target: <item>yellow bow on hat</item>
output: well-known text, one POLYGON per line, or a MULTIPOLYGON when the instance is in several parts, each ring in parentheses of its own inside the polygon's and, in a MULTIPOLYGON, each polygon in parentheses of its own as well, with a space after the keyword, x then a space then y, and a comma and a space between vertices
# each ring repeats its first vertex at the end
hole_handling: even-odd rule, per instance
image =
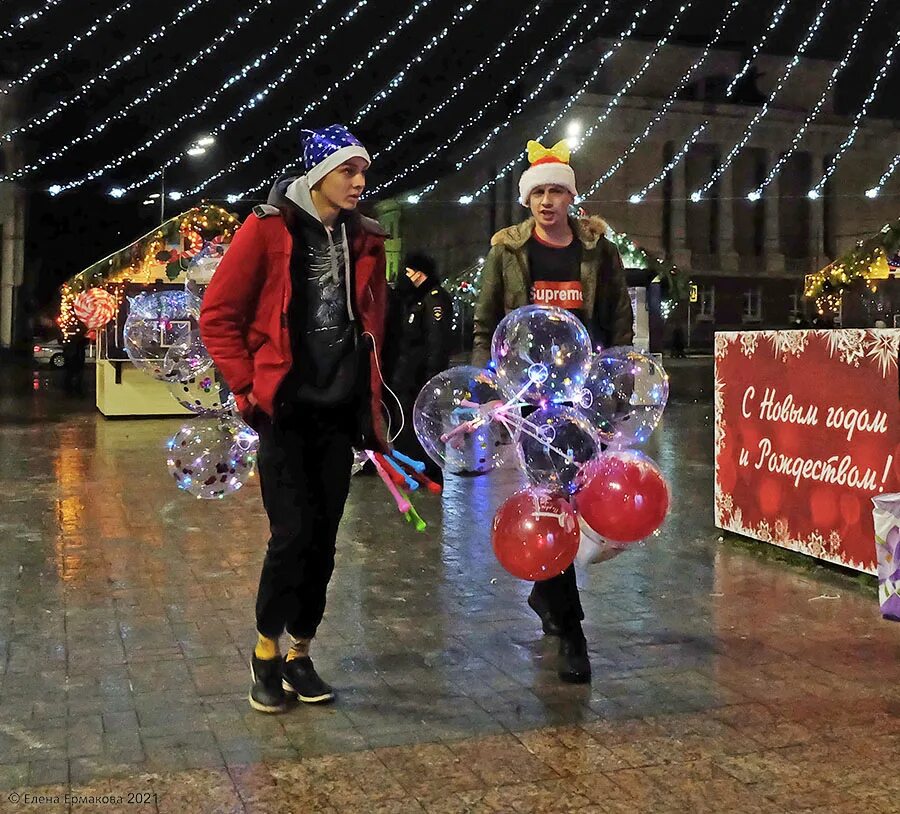
POLYGON ((560 161, 565 164, 569 163, 571 153, 570 148, 566 140, 561 140, 552 147, 548 149, 535 140, 530 140, 527 144, 527 150, 529 163, 533 165, 537 162, 548 159, 560 161))

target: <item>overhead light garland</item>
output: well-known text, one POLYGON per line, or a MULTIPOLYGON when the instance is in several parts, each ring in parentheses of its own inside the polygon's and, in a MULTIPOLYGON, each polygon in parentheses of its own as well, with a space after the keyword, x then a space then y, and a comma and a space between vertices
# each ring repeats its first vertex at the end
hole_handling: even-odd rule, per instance
POLYGON ((692 7, 693 0, 688 0, 679 6, 663 37, 659 39, 644 59, 640 67, 622 86, 613 96, 607 104, 604 110, 584 133, 579 144, 575 144, 574 151, 578 150, 609 117, 625 96, 644 75, 659 53, 668 43, 680 22, 682 15, 692 7))
POLYGON ((456 169, 459 170, 485 150, 492 140, 503 130, 510 126, 515 117, 519 115, 524 109, 551 81, 570 57, 574 49, 582 45, 587 36, 606 14, 609 10, 609 4, 607 3, 602 14, 594 17, 583 32, 566 48, 551 69, 522 101, 517 103, 510 116, 489 131, 488 136, 480 142, 474 150, 464 157, 456 162, 456 169))
MULTIPOLYGON (((529 60, 516 71, 514 76, 505 82, 488 102, 484 105, 440 145, 436 147, 417 160, 406 165, 402 171, 368 191, 366 197, 371 197, 389 188, 434 158, 443 154, 466 134, 471 131, 471 127, 481 119, 490 109, 499 104, 505 93, 520 82, 522 75, 539 61, 552 43, 563 37, 589 7, 590 2, 584 0, 564 22, 562 26, 533 54, 529 60)), ((604 15, 609 9, 609 0, 605 0, 604 15)), ((419 197, 435 187, 428 185, 419 197)))
MULTIPOLYGON (((798 148, 809 127, 818 116, 842 72, 846 67, 857 49, 862 34, 870 20, 880 0, 870 0, 869 6, 859 25, 853 34, 849 45, 843 57, 833 69, 817 101, 795 134, 788 149, 781 154, 763 181, 747 198, 753 200, 758 200, 762 193, 776 178, 798 148)), ((808 194, 813 199, 818 198, 818 192, 814 190, 808 194)))
MULTIPOLYGON (((62 184, 56 184, 51 188, 57 190, 55 194, 75 188, 100 177, 143 153, 164 137, 177 131, 184 124, 204 112, 228 89, 245 78, 275 54, 301 31, 310 25, 312 19, 332 0, 319 0, 315 8, 297 23, 292 33, 280 39, 275 46, 242 67, 240 71, 227 78, 217 90, 203 98, 200 104, 177 119, 173 124, 160 129, 137 147, 79 178, 62 184)), ((296 57, 293 64, 262 90, 255 93, 232 115, 213 128, 211 132, 222 133, 232 124, 238 121, 247 111, 255 108, 303 62, 312 56, 329 37, 368 5, 368 0, 359 0, 350 11, 326 31, 305 51, 296 57)), ((180 162, 184 154, 180 152, 175 156, 171 157, 158 169, 140 180, 117 188, 130 191, 156 179, 168 168, 180 162)))
POLYGON ((66 45, 38 62, 27 70, 20 76, 7 82, 0 90, 0 94, 8 95, 14 88, 24 85, 53 62, 57 61, 74 50, 79 45, 89 39, 122 12, 129 10, 133 5, 133 0, 128 0, 105 15, 96 18, 92 24, 80 34, 76 34, 66 45))
POLYGON ((43 7, 33 12, 20 16, 15 23, 0 33, 0 41, 8 38, 14 35, 32 23, 38 20, 46 13, 64 1, 62 0, 45 0, 43 7))
MULTIPOLYGON (((460 23, 482 0, 471 0, 471 2, 455 13, 449 24, 436 34, 418 51, 416 56, 405 65, 392 80, 355 114, 350 123, 351 127, 359 124, 363 118, 375 109, 398 87, 402 84, 411 68, 422 61, 422 57, 435 47, 448 36, 451 29, 460 23)), ((241 196, 269 185, 287 172, 289 168, 296 164, 297 158, 293 159, 274 173, 246 190, 241 196)))
POLYGON ((426 113, 411 125, 404 127, 400 133, 380 150, 372 155, 375 160, 394 149, 415 133, 426 123, 442 112, 465 88, 471 80, 481 75, 490 64, 496 59, 523 34, 537 22, 537 16, 546 0, 537 0, 533 7, 526 12, 521 23, 517 25, 509 35, 503 38, 492 53, 485 59, 480 62, 452 87, 440 103, 426 113))
POLYGON ((677 100, 692 78, 695 72, 699 69, 721 37, 729 21, 744 0, 733 0, 711 39, 698 59, 684 72, 675 89, 664 103, 652 117, 650 121, 641 133, 635 137, 629 146, 604 174, 599 177, 583 195, 589 197, 616 173, 637 150, 655 126, 660 123, 677 100))
POLYGON ((172 85, 183 75, 187 73, 212 54, 225 42, 250 22, 255 14, 265 6, 271 6, 275 0, 261 0, 243 15, 238 17, 234 23, 228 27, 209 45, 181 66, 173 70, 168 76, 141 92, 119 110, 93 126, 83 135, 71 139, 61 146, 30 164, 28 164, 5 176, 1 180, 12 180, 28 174, 49 164, 65 155, 72 148, 92 140, 114 122, 123 119, 134 109, 147 102, 156 95, 172 85))
POLYGON ((752 64, 753 64, 768 40, 769 35, 775 30, 782 19, 792 0, 784 0, 776 9, 767 27, 758 41, 753 47, 750 54, 741 67, 731 80, 725 91, 725 97, 730 98, 736 89, 740 81, 746 74, 752 64))
MULTIPOLYGON (((350 72, 338 80, 317 100, 313 102, 270 134, 257 148, 201 182, 191 190, 189 194, 195 194, 204 189, 212 182, 254 159, 269 143, 283 134, 291 132, 339 86, 355 76, 364 63, 358 62, 352 68, 350 72)), ((444 28, 421 48, 419 53, 395 76, 393 80, 356 113, 351 121, 352 125, 358 124, 364 116, 370 113, 406 79, 409 69, 415 64, 421 61, 422 55, 433 48, 449 34, 450 28, 455 26, 479 4, 480 0, 473 0, 455 13, 450 26, 444 28)), ((411 22, 413 14, 425 7, 432 0, 424 0, 385 37, 370 52, 370 57, 383 47, 407 25, 411 22)), ((262 188, 290 168, 295 162, 286 165, 270 176, 261 180, 243 192, 227 196, 229 201, 239 200, 248 193, 262 188)))
MULTIPOLYGON (((413 22, 418 15, 434 1, 432 0, 419 0, 407 15, 400 20, 370 48, 365 57, 357 61, 345 75, 331 84, 319 97, 306 105, 299 114, 292 117, 281 126, 272 131, 251 151, 202 181, 186 194, 193 195, 204 189, 211 183, 221 177, 248 163, 265 151, 272 142, 283 134, 291 132, 345 83, 357 75, 377 53, 393 41, 398 34, 413 22)), ((126 189, 133 189, 144 185, 161 173, 157 172, 140 181, 128 185, 126 189)), ((214 129, 221 133, 229 125, 230 119, 214 129)), ((366 0, 361 0, 351 12, 360 10, 366 0)), ((168 161, 166 166, 179 162, 180 156, 168 161)), ((275 81, 280 83, 284 79, 280 78, 275 81)))
MULTIPOLYGON (((616 53, 633 34, 642 18, 646 16, 655 0, 645 0, 644 4, 634 14, 631 22, 620 34, 613 46, 600 56, 591 73, 574 94, 572 94, 556 115, 535 139, 540 140, 556 126, 593 83, 610 57, 616 53)), ((470 203, 477 197, 486 192, 519 165, 522 159, 523 153, 518 151, 513 159, 509 161, 490 179, 474 192, 463 196, 459 199, 459 203, 470 203)), ((421 194, 432 191, 440 184, 440 179, 435 179, 423 189, 421 194)))
POLYGON ((705 121, 697 128, 693 132, 687 140, 678 151, 674 154, 672 158, 654 178, 638 192, 629 196, 629 203, 636 204, 642 202, 649 191, 650 191, 663 181, 668 174, 684 159, 692 146, 696 143, 700 136, 706 129, 709 121, 705 121))
POLYGON ((81 86, 75 94, 59 102, 48 111, 31 119, 26 123, 3 134, 2 139, 7 142, 17 135, 31 131, 45 124, 86 96, 92 87, 101 82, 105 81, 123 66, 142 53, 145 47, 164 38, 169 31, 194 12, 212 0, 194 0, 178 11, 173 19, 164 23, 138 46, 108 65, 81 86))
POLYGON ((810 191, 810 196, 814 193, 816 197, 821 194, 828 180, 835 172, 839 163, 852 146, 860 130, 862 121, 868 113, 869 107, 876 99, 880 84, 889 72, 896 50, 900 44, 900 29, 895 34, 893 43, 887 53, 885 59, 878 72, 871 88, 855 118, 847 137, 843 141, 820 179, 810 191))
POLYGON ((750 140, 752 134, 759 121, 767 115, 769 108, 783 88, 789 78, 818 32, 829 8, 832 0, 822 0, 821 4, 811 25, 799 46, 797 52, 788 62, 786 67, 766 101, 753 117, 745 129, 742 136, 716 168, 707 182, 691 194, 690 198, 692 202, 699 202, 702 198, 714 185, 750 140))

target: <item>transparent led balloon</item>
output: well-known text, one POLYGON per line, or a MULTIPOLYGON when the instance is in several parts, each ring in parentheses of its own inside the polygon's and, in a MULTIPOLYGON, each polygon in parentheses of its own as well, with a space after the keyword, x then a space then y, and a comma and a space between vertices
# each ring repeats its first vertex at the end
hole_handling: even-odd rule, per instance
POLYGON ((182 340, 168 348, 163 361, 162 370, 168 380, 183 381, 194 378, 211 367, 213 362, 202 340, 199 330, 191 330, 182 340))
POLYGON ((571 407, 556 405, 549 405, 522 419, 522 427, 517 438, 517 447, 524 472, 531 483, 570 495, 578 490, 577 477, 582 467, 598 455, 601 447, 601 440, 586 416, 571 407))
POLYGON ((167 443, 167 466, 178 487, 200 499, 221 499, 239 490, 254 474, 258 445, 258 435, 239 418, 225 418, 187 424, 167 443))
POLYGON ((498 386, 507 398, 517 397, 533 405, 577 400, 583 388, 590 368, 591 344, 588 333, 578 318, 564 309, 541 306, 526 306, 510 313, 499 324, 492 338, 492 359, 497 375, 498 386))
POLYGON ((186 360, 199 351, 195 338, 190 335, 199 329, 199 311, 196 306, 196 299, 184 290, 143 293, 129 300, 129 309, 124 328, 125 351, 136 367, 155 378, 165 381, 177 380, 192 363, 186 360))
POLYGON ((228 244, 209 242, 203 248, 198 255, 191 260, 186 271, 186 279, 185 288, 191 294, 201 300, 205 291, 216 271, 228 248, 228 244))
POLYGON ((431 379, 422 389, 413 407, 413 423, 416 434, 426 453, 447 472, 459 474, 485 474, 502 463, 505 446, 511 442, 508 432, 502 425, 488 418, 489 406, 504 402, 497 388, 495 376, 489 371, 471 366, 462 366, 449 369, 431 379))
POLYGON ((659 423, 667 402, 669 391, 669 379, 663 367, 653 358, 631 348, 614 348, 595 356, 578 405, 598 427, 611 433, 610 444, 616 448, 625 448, 645 443, 659 423))
POLYGON ((214 367, 207 371, 184 381, 169 382, 169 389, 173 397, 185 408, 198 415, 211 416, 221 415, 234 409, 235 405, 234 397, 224 380, 214 367))

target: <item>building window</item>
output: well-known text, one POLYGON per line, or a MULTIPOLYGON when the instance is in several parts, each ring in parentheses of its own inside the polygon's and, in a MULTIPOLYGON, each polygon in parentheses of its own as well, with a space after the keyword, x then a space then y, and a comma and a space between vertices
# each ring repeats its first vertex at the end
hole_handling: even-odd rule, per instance
POLYGON ((748 290, 744 292, 742 318, 744 322, 760 322, 762 318, 761 293, 761 289, 757 287, 748 290))
POLYGON ((710 285, 702 285, 698 287, 698 314, 697 318, 701 320, 713 320, 715 312, 715 297, 714 286, 710 285))
POLYGON ((790 305, 790 318, 795 319, 801 317, 803 312, 801 302, 801 295, 797 293, 793 293, 789 295, 790 305))

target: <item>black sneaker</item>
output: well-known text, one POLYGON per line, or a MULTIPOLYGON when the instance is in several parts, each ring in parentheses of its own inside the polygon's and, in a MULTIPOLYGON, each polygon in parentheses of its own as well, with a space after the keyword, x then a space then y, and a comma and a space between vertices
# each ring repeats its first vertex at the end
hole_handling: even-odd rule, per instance
POLYGON ((559 636, 561 632, 559 625, 553 620, 549 609, 546 604, 533 588, 527 600, 528 605, 538 616, 541 619, 543 632, 547 635, 559 636))
POLYGON ((282 661, 281 657, 266 660, 258 658, 254 653, 251 658, 251 675, 253 683, 249 692, 248 700, 252 708, 258 711, 266 713, 281 713, 287 708, 287 700, 281 684, 282 661))
POLYGON ((292 693, 298 697, 300 701, 311 704, 322 703, 328 703, 334 699, 334 690, 318 676, 311 660, 308 656, 294 659, 284 662, 282 673, 282 688, 287 692, 292 693))
POLYGON ((580 630, 574 633, 563 636, 560 641, 559 652, 559 667, 558 674, 560 679, 565 682, 578 684, 591 682, 591 666, 588 654, 586 640, 583 634, 580 630))

